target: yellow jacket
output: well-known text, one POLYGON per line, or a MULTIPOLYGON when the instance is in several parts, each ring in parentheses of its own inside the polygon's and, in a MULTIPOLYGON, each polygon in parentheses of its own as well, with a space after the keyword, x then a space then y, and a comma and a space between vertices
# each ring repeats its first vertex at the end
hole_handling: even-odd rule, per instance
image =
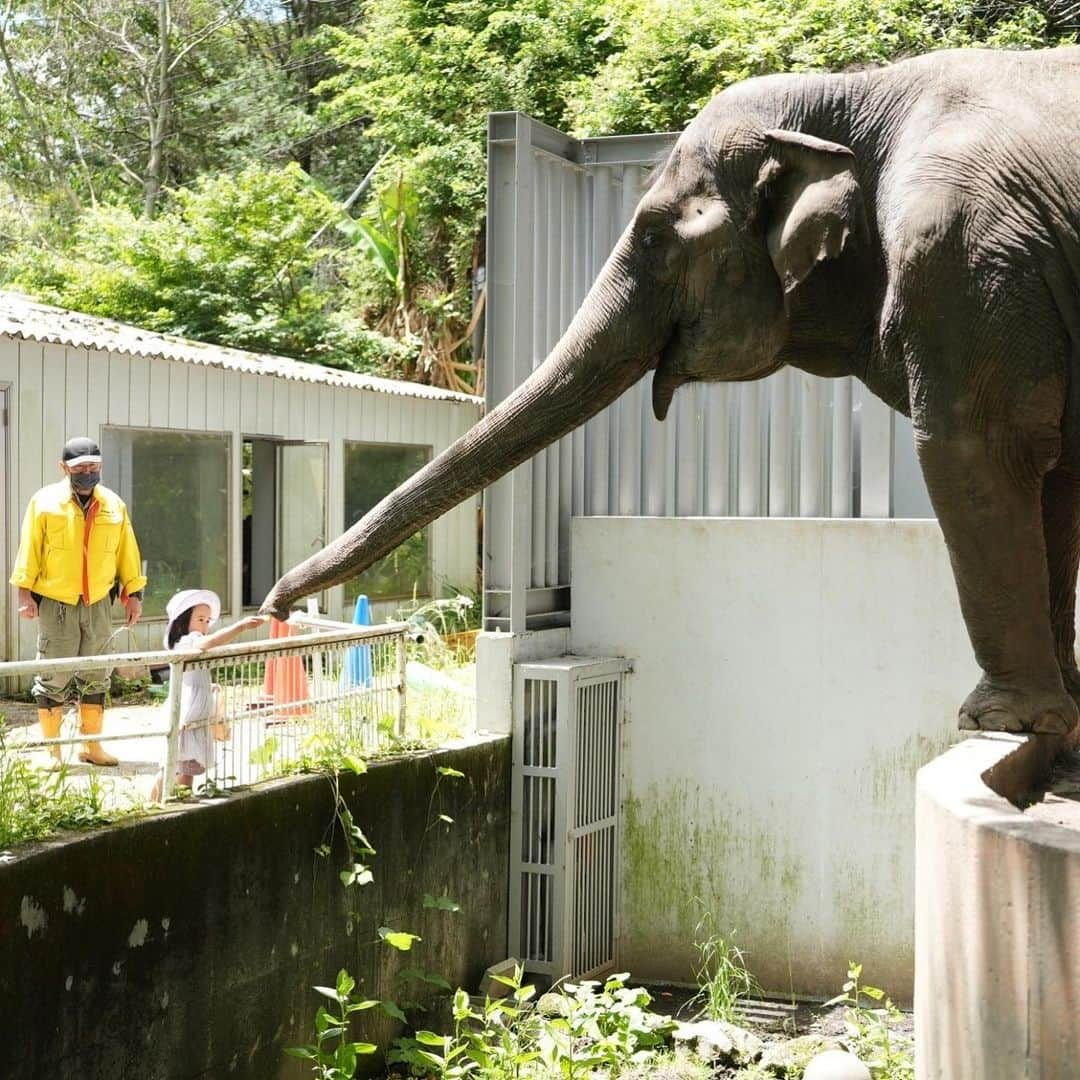
POLYGON ((93 500, 85 515, 66 478, 59 482, 42 488, 31 498, 24 517, 19 548, 10 583, 67 604, 75 605, 81 596, 88 605, 106 597, 117 578, 126 594, 142 589, 148 581, 143 574, 140 554, 125 504, 115 493, 99 484, 93 490, 93 500))

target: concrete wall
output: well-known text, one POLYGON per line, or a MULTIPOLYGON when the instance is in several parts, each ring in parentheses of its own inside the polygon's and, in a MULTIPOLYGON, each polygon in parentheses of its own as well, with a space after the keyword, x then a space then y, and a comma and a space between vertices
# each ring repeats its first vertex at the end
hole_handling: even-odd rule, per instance
MULTIPOLYGON (((329 861, 312 852, 330 836, 333 802, 327 777, 291 779, 89 834, 53 841, 0 864, 0 1075, 9 1080, 68 1077, 90 1080, 228 1077, 259 1079, 308 1077, 310 1065, 283 1056, 283 1047, 313 1041, 312 1021, 321 999, 310 987, 332 983, 343 966, 360 979, 363 995, 400 1001, 424 999, 423 984, 401 984, 395 974, 406 967, 440 973, 454 984, 474 990, 485 967, 505 956, 510 740, 496 738, 471 747, 373 765, 367 776, 342 778, 341 792, 378 853, 372 860, 374 883, 346 892, 337 877, 344 855, 339 831, 329 861), (408 954, 374 942, 382 925, 423 936, 408 954), (459 914, 423 908, 424 893, 459 901, 459 914), (458 768, 466 778, 442 780, 435 795, 437 764, 458 768), (439 812, 454 818, 452 827, 436 822, 439 812)), ((396 1026, 377 1012, 365 1012, 357 1037, 385 1040, 396 1026)))
POLYGON ((620 967, 640 977, 689 981, 696 922, 705 909, 721 932, 734 930, 755 974, 769 991, 825 995, 839 992, 849 959, 864 962, 866 980, 907 1001, 912 993, 914 779, 916 770, 955 741, 957 707, 977 677, 940 531, 936 522, 798 519, 662 519, 592 518, 573 521, 573 652, 588 655, 620 655, 633 659, 623 753, 623 811, 620 967))
POLYGON ((922 1080, 1063 1080, 1080 1075, 1080 1029, 1076 1018, 1080 1003, 1080 833, 1070 827, 1026 815, 999 793, 1008 793, 1009 772, 1030 773, 1045 766, 1039 737, 984 735, 966 741, 919 771, 917 799, 916 1004, 916 1075, 922 1080))
POLYGON ((477 731, 509 735, 512 728, 513 687, 513 671, 515 663, 548 659, 566 654, 570 646, 570 633, 567 627, 513 634, 499 631, 480 633, 477 639, 476 685, 477 691, 477 731))

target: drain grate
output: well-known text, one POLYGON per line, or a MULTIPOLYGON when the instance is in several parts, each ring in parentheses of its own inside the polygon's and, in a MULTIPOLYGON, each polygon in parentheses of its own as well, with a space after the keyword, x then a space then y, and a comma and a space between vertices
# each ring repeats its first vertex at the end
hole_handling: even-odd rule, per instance
POLYGON ((741 1001, 734 1007, 739 1023, 771 1030, 781 1031, 786 1030, 794 1031, 797 1026, 797 1016, 799 1008, 796 1004, 757 999, 741 1001))

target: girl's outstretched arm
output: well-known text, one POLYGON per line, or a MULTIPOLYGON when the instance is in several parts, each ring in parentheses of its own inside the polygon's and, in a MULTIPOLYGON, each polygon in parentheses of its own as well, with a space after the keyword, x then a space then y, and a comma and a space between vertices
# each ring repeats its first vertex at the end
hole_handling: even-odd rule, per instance
POLYGON ((198 639, 194 646, 201 651, 229 643, 246 630, 252 629, 268 621, 269 616, 259 615, 257 614, 245 617, 230 625, 219 629, 198 639))

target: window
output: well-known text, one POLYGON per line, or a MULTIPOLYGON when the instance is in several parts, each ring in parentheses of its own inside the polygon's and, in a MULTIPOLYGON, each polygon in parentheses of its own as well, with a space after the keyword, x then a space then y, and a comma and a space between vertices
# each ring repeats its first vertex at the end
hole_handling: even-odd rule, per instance
POLYGON ((103 440, 103 481, 123 498, 128 507, 148 579, 143 608, 146 616, 163 615, 167 601, 179 588, 207 588, 217 592, 228 610, 228 509, 230 445, 228 436, 118 428, 107 428, 103 440))
POLYGON ((279 576, 322 548, 326 541, 326 469, 328 449, 326 443, 289 441, 251 436, 242 440, 242 602, 244 606, 259 606, 279 576))
MULTIPOLYGON (((345 443, 345 524, 348 529, 383 498, 427 463, 431 457, 431 448, 426 446, 381 445, 345 443)), ((430 544, 430 528, 425 528, 408 539, 401 546, 360 575, 345 584, 346 603, 351 605, 361 593, 374 600, 431 596, 430 544)))

